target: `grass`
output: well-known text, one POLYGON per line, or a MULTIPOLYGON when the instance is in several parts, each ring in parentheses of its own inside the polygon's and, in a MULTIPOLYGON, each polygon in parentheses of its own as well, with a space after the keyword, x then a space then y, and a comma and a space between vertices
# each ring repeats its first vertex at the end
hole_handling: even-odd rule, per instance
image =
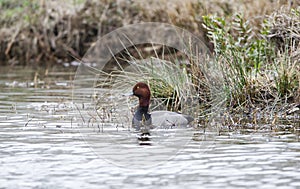
POLYGON ((196 94, 195 86, 192 82, 189 73, 183 68, 179 61, 175 64, 166 60, 161 59, 157 57, 150 57, 143 60, 137 60, 134 56, 130 56, 130 59, 127 59, 129 66, 122 66, 119 62, 119 70, 121 71, 106 72, 98 70, 101 75, 99 83, 97 86, 101 88, 104 84, 110 88, 125 92, 133 88, 136 82, 142 81, 148 84, 151 89, 153 100, 151 110, 160 109, 185 112, 195 110, 196 107, 191 107, 198 104, 192 100, 196 94))
MULTIPOLYGON (((300 39, 289 37, 294 35, 290 34, 284 36, 277 31, 275 35, 278 35, 283 38, 280 44, 273 43, 274 33, 274 27, 279 30, 275 23, 270 24, 273 14, 269 19, 265 20, 265 23, 258 32, 253 33, 254 30, 247 20, 241 14, 233 15, 231 22, 226 21, 223 17, 211 16, 203 16, 204 26, 207 31, 209 39, 214 43, 214 53, 218 62, 223 68, 225 79, 225 90, 227 94, 227 102, 230 107, 254 107, 259 104, 262 108, 271 102, 272 100, 274 104, 279 103, 278 98, 283 103, 297 101, 296 96, 298 95, 300 71, 299 68, 299 59, 292 58, 291 54, 298 54, 298 48, 291 44, 300 39), (281 46, 287 47, 283 50, 281 46)), ((282 29, 281 33, 289 33, 289 31, 299 32, 300 28, 295 27, 297 20, 294 14, 298 15, 299 11, 292 9, 290 13, 286 12, 280 16, 290 20, 290 26, 282 29)))
POLYGON ((1 17, 0 22, 0 26, 5 27, 9 27, 12 25, 16 24, 31 25, 35 23, 38 18, 40 10, 41 11, 42 11, 41 6, 42 3, 36 0, 32 0, 16 1, 14 0, 10 1, 6 0, 1 0, 0 2, 0 6, 1 14, 0 12, 1 17))
MULTIPOLYGON (((255 24, 256 28, 260 21, 265 15, 270 14, 285 4, 284 2, 268 0, 261 2, 248 2, 237 0, 231 0, 230 3, 222 0, 203 1, 193 0, 188 0, 183 2, 178 0, 166 1, 167 0, 159 1, 155 0, 145 1, 130 1, 122 0, 118 1, 110 0, 88 0, 49 1, 25 0, 21 2, 14 0, 1 0, 0 3, 0 36, 2 36, 0 52, 0 64, 39 65, 45 65, 45 62, 51 62, 47 64, 55 64, 58 62, 71 61, 73 56, 78 58, 83 56, 92 43, 97 40, 97 37, 108 33, 119 27, 129 24, 141 22, 159 22, 170 23, 184 28, 201 37, 205 36, 202 25, 202 15, 215 14, 228 20, 230 17, 231 13, 241 11, 245 13, 245 19, 255 24), (28 46, 36 47, 32 50, 28 51, 28 46)), ((295 1, 293 7, 298 5, 295 1)))
MULTIPOLYGON (((199 59, 189 59, 188 64, 181 64, 179 59, 173 58, 173 62, 166 61, 157 56, 145 59, 142 57, 137 58, 131 55, 126 61, 133 67, 134 72, 128 72, 120 66, 122 78, 119 72, 111 77, 120 77, 122 80, 114 81, 108 86, 121 86, 127 88, 131 88, 135 82, 142 80, 150 85, 155 100, 161 100, 155 105, 159 106, 164 105, 166 109, 174 111, 184 111, 191 109, 192 105, 182 108, 182 105, 191 99, 197 99, 197 112, 201 112, 201 106, 209 109, 206 113, 213 111, 214 105, 222 103, 223 91, 226 95, 225 101, 227 105, 229 113, 238 112, 240 117, 243 112, 254 116, 253 120, 257 121, 257 114, 263 112, 270 117, 270 121, 275 122, 278 112, 287 103, 297 102, 297 96, 299 96, 299 60, 290 54, 297 54, 298 49, 290 44, 294 44, 297 39, 289 37, 283 40, 281 44, 274 43, 272 39, 274 30, 271 27, 270 21, 271 17, 265 20, 263 26, 255 32, 253 27, 245 18, 242 14, 235 14, 229 22, 222 17, 208 15, 203 17, 203 24, 207 32, 208 38, 214 43, 214 54, 216 58, 215 65, 220 72, 216 73, 222 75, 222 83, 216 86, 223 88, 214 96, 212 96, 211 83, 204 77, 203 67, 198 66, 202 64, 199 59), (125 81, 129 81, 130 85, 119 84, 125 81), (283 44, 285 49, 280 48, 283 44)), ((299 28, 286 28, 290 31, 299 31, 299 28)), ((291 9, 292 15, 298 11, 291 9)), ((230 115, 230 120, 235 120, 230 115)), ((295 23, 290 22, 292 26, 295 23)))

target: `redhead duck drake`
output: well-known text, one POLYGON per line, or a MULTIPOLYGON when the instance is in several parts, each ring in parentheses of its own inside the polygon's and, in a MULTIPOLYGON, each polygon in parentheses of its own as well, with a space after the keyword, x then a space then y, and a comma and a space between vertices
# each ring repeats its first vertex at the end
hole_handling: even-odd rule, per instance
POLYGON ((152 129, 155 127, 165 127, 182 126, 186 126, 191 122, 194 120, 193 117, 175 112, 167 111, 154 111, 150 113, 149 114, 149 110, 150 100, 151 94, 149 86, 145 83, 141 82, 138 82, 133 88, 132 95, 138 97, 139 101, 139 105, 133 117, 132 121, 132 125, 136 130, 140 130, 142 126, 146 126, 148 128, 152 129))

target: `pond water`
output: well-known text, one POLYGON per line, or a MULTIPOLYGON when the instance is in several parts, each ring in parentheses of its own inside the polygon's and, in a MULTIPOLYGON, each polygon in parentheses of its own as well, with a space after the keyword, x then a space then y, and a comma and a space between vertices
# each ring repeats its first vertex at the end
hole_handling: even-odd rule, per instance
POLYGON ((166 133, 162 135, 169 135, 167 145, 163 145, 154 138, 151 146, 139 144, 136 133, 123 129, 113 129, 102 132, 92 127, 85 129, 79 128, 73 113, 72 92, 72 83, 75 72, 73 68, 42 70, 36 70, 28 68, 18 68, 2 67, 0 71, 0 167, 0 188, 184 188, 300 188, 300 150, 299 135, 294 131, 254 130, 226 132, 220 134, 205 132, 192 128, 171 130, 175 133, 166 133))

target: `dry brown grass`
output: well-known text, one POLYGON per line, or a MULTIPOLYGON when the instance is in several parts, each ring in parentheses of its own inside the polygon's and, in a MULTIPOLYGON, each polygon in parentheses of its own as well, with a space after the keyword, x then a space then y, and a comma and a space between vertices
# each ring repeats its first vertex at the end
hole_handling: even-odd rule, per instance
MULTIPOLYGON (((63 61, 69 61, 73 58, 68 54, 71 54, 76 57, 81 57, 97 37, 105 34, 119 27, 129 24, 146 21, 159 22, 167 22, 184 28, 204 38, 201 15, 214 14, 221 16, 229 17, 234 13, 239 12, 243 12, 245 18, 251 20, 259 26, 266 14, 269 14, 283 5, 291 6, 289 1, 279 1, 265 0, 261 1, 231 0, 230 1, 220 0, 203 1, 193 0, 182 1, 176 0, 169 1, 165 0, 144 0, 140 1, 114 0, 104 0, 98 1, 94 0, 62 1, 35 1, 24 0, 23 2, 4 0, 0 2, 1 16, 0 22, 1 26, 1 31, 0 58, 1 64, 39 64, 43 62, 50 62, 50 64, 63 61), (30 46, 34 48, 26 48, 30 46)), ((292 6, 297 6, 296 0, 292 6)))

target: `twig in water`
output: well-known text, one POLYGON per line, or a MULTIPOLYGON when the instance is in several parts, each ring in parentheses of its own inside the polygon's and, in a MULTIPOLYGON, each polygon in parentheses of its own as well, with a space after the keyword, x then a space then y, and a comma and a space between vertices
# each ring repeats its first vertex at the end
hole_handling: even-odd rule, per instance
POLYGON ((83 122, 84 124, 85 122, 85 120, 81 113, 81 112, 77 105, 75 104, 76 109, 78 110, 83 122))
POLYGON ((30 121, 32 121, 33 118, 31 118, 31 119, 27 121, 27 122, 24 126, 24 127, 28 127, 26 126, 28 125, 30 121))

